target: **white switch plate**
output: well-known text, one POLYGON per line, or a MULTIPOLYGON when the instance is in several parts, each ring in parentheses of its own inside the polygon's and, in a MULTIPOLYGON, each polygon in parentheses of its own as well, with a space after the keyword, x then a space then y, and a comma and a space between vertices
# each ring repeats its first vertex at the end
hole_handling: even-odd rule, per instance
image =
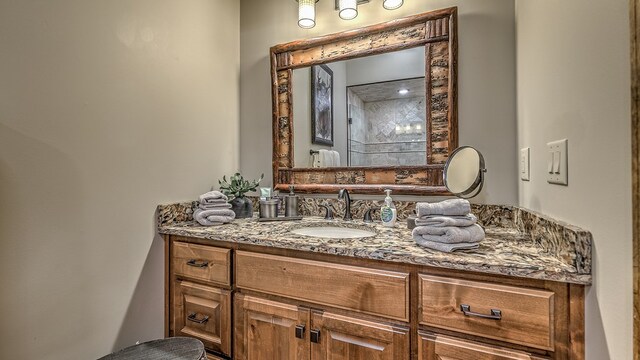
POLYGON ((568 156, 567 152, 568 148, 568 140, 566 139, 556 141, 547 143, 547 165, 546 169, 547 173, 547 179, 548 183, 564 185, 568 185, 568 156))
POLYGON ((524 148, 520 150, 520 174, 521 180, 528 181, 530 180, 530 148, 524 148))

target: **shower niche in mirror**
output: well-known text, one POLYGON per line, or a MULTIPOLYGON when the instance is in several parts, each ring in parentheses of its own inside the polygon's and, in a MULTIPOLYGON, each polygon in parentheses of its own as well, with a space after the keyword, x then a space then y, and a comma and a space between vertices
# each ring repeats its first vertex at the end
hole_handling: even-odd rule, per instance
POLYGON ((449 155, 457 146, 457 96, 456 71, 457 65, 456 8, 449 8, 352 31, 275 46, 271 50, 273 90, 273 157, 274 187, 284 190, 291 183, 301 192, 333 192, 345 187, 356 193, 380 193, 383 189, 392 188, 395 193, 416 194, 448 194, 443 182, 443 169, 449 155))

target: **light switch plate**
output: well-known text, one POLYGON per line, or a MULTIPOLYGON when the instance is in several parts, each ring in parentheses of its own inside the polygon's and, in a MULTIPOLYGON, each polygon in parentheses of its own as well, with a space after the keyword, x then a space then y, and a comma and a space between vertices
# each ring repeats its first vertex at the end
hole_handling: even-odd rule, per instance
POLYGON ((547 179, 548 183, 563 185, 568 185, 568 140, 566 139, 559 140, 547 143, 547 179))
POLYGON ((521 180, 525 181, 529 181, 530 179, 530 148, 524 148, 520 150, 520 174, 521 180))

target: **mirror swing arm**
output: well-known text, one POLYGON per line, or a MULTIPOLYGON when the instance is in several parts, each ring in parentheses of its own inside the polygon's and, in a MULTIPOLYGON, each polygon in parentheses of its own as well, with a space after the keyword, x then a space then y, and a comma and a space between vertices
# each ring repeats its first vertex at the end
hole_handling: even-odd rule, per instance
POLYGON ((344 188, 354 193, 380 194, 384 189, 393 189, 395 194, 450 195, 443 181, 444 165, 450 154, 458 147, 457 111, 457 7, 429 12, 358 29, 274 46, 270 51, 272 85, 273 147, 273 184, 275 189, 286 190, 290 184, 295 184, 297 191, 303 193, 332 193, 344 188), (425 46, 425 62, 427 139, 426 166, 302 168, 294 168, 294 141, 292 87, 293 69, 331 62, 387 53, 411 48, 425 46))

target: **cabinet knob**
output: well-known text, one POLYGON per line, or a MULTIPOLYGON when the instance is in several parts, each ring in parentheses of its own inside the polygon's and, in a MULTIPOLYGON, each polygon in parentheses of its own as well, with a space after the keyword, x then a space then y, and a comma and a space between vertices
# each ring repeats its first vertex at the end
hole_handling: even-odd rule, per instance
POLYGON ((300 339, 304 339, 305 325, 296 325, 295 328, 295 337, 300 339))
POLYGON ((311 342, 315 343, 319 343, 320 341, 320 330, 318 329, 313 329, 311 330, 310 331, 310 338, 311 342))

